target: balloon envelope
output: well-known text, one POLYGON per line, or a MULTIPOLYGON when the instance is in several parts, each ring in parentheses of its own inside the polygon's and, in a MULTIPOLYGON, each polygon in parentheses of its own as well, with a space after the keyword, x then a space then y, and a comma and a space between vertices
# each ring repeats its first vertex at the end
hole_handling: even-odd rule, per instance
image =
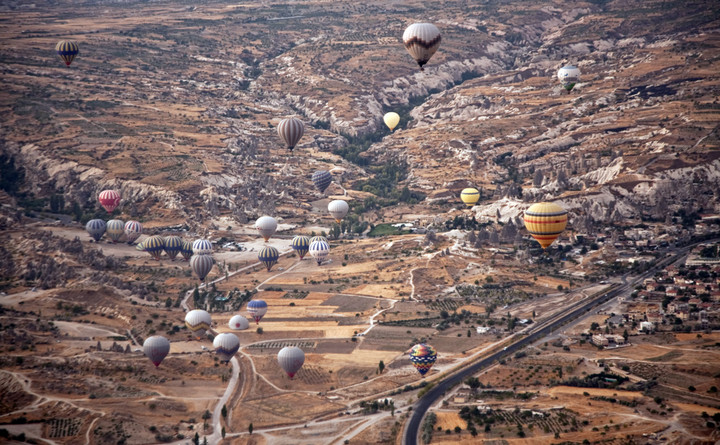
POLYGON ((425 70, 423 67, 437 50, 441 41, 440 33, 437 27, 432 24, 426 23, 415 23, 406 28, 403 35, 403 41, 406 49, 419 65, 421 70, 425 70))
POLYGON ((278 250, 273 247, 269 246, 263 248, 258 255, 258 260, 263 263, 269 272, 273 266, 278 262, 279 254, 278 250))
POLYGON ((193 255, 190 261, 190 266, 192 270, 198 277, 200 281, 203 281, 210 271, 211 271, 214 264, 214 261, 211 255, 202 254, 200 255, 193 255))
POLYGON ((200 334, 202 334, 197 331, 210 329, 211 324, 212 320, 210 314, 204 310, 197 309, 189 311, 186 315, 185 320, 186 327, 191 331, 200 334))
POLYGON ((106 234, 113 242, 117 242, 121 238, 124 233, 124 222, 121 220, 114 219, 107 222, 106 227, 106 234))
POLYGON ((304 352, 299 347, 283 347, 278 353, 278 363, 282 369, 286 372, 291 379, 304 364, 305 356, 304 352))
POLYGON ((580 79, 580 70, 576 66, 572 65, 566 65, 558 70, 557 76, 560 81, 565 89, 569 92, 573 89, 575 85, 580 79))
POLYGON ((125 232, 127 243, 131 244, 135 241, 141 236, 143 228, 141 223, 137 221, 131 220, 125 223, 124 228, 124 234, 125 232))
POLYGON ((163 237, 158 235, 154 235, 146 239, 142 242, 143 248, 144 246, 144 251, 148 252, 155 260, 159 260, 162 253, 164 249, 164 243, 165 241, 163 237))
POLYGON ((146 339, 143 344, 143 352, 151 361, 157 368, 159 365, 168 354, 170 350, 170 342, 165 338, 161 336, 151 336, 146 339))
POLYGON ((311 243, 309 247, 309 252, 311 256, 315 259, 318 265, 321 265, 324 260, 326 259, 329 254, 329 245, 326 241, 318 240, 311 243))
POLYGON ((349 206, 347 202, 343 200, 332 200, 328 205, 328 211, 333 217, 337 223, 340 223, 342 219, 346 216, 349 210, 349 206))
POLYGON ((332 175, 327 171, 316 171, 312 176, 312 180, 316 189, 323 193, 325 191, 332 181, 332 175))
POLYGON ((461 193, 460 197, 463 202, 469 207, 474 206, 478 202, 479 198, 479 191, 474 188, 465 188, 461 193))
POLYGON ((309 247, 310 243, 310 239, 306 236, 298 235, 293 238, 291 246, 298 254, 301 261, 308 252, 309 247))
POLYGON ((250 315, 256 322, 257 325, 262 318, 267 312, 268 307, 266 302, 263 300, 251 300, 247 305, 247 311, 250 315))
POLYGON ((393 112, 389 112, 385 114, 383 118, 384 122, 391 131, 393 131, 396 126, 397 126, 400 120, 400 117, 397 113, 393 112))
POLYGON ((302 121, 293 117, 292 118, 284 119, 280 122, 277 129, 278 133, 285 143, 288 148, 291 152, 304 134, 304 125, 302 121))
POLYGON ((249 324, 248 319, 241 315, 234 315, 229 321, 229 328, 236 330, 244 330, 249 328, 249 324))
POLYGON ((524 214, 524 223, 526 228, 533 238, 537 240, 543 249, 549 247, 553 242, 566 228, 568 218, 566 210, 556 204, 547 202, 533 204, 524 214))
POLYGON ((423 377, 428 372, 435 362, 437 357, 437 352, 433 347, 427 344, 421 343, 422 344, 417 344, 410 350, 410 359, 413 365, 423 377))
POLYGON ((79 48, 77 44, 73 41, 69 41, 61 40, 56 45, 55 49, 60 58, 65 62, 67 66, 71 66, 70 65, 79 52, 79 48))
POLYGON ((268 216, 261 216, 256 222, 256 227, 258 231, 267 243, 269 239, 275 232, 277 228, 277 222, 275 218, 268 216))
POLYGON ((229 333, 221 333, 214 338, 213 345, 217 354, 222 362, 228 362, 239 349, 240 343, 238 338, 235 334, 229 333))
POLYGON ((193 254, 199 255, 200 254, 211 254, 213 249, 212 248, 212 243, 208 240, 202 239, 198 239, 193 242, 192 247, 193 254))
POLYGON ((170 259, 174 259, 182 249, 183 241, 179 236, 169 236, 164 238, 164 250, 167 255, 170 259))
POLYGON ((118 206, 121 199, 120 195, 117 191, 113 190, 106 190, 99 193, 98 199, 101 205, 107 212, 111 213, 118 206))
POLYGON ((192 257, 193 253, 192 245, 193 243, 189 241, 183 241, 183 243, 180 252, 185 260, 189 260, 192 257))
POLYGON ((105 232, 106 230, 106 224, 104 220, 98 219, 93 219, 88 221, 86 225, 86 230, 95 241, 99 241, 105 232))

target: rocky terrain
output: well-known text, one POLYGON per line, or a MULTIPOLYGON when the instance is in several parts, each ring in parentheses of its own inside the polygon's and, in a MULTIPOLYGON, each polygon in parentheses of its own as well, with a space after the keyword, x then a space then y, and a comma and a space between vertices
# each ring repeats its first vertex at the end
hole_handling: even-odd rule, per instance
MULTIPOLYGON (((13 435, 21 431, 59 443, 101 443, 166 441, 218 432, 208 418, 232 371, 208 360, 183 328, 184 299, 197 283, 184 262, 156 261, 124 243, 90 242, 83 225, 92 218, 141 220, 147 234, 178 234, 188 239, 204 236, 214 241, 216 265, 209 277, 219 282, 188 301, 191 307, 207 299, 219 327, 253 295, 268 299, 274 312, 264 330, 241 333, 244 380, 229 402, 230 419, 246 422, 237 406, 249 401, 261 405, 270 390, 273 406, 253 413, 257 428, 292 424, 288 403, 307 403, 307 420, 317 420, 414 381, 401 354, 414 342, 429 339, 447 355, 437 365, 442 370, 513 332, 515 320, 553 311, 567 298, 581 298, 588 287, 621 272, 642 270, 661 244, 691 242, 717 233, 720 198, 720 11, 713 1, 497 1, 387 2, 267 1, 247 3, 171 1, 3 1, 0 11, 0 253, 0 349, 5 355, 0 386, 13 395, 1 406, 0 420, 13 435), (522 210, 540 200, 556 201, 569 210, 569 230, 545 256, 522 228, 522 210), (262 344, 263 340, 314 338, 307 372, 291 390, 262 344), (419 20, 434 23, 443 35, 440 48, 421 73, 402 45, 403 29, 419 20), (253 265, 261 248, 251 224, 261 215, 272 215, 282 223, 275 244, 283 254, 274 274, 253 265), (319 269, 287 252, 290 235, 323 233, 331 237, 331 261, 319 269), (136 350, 146 336, 164 332, 173 340, 172 365, 158 375, 136 350), (275 130, 281 119, 295 115, 305 123, 305 135, 291 154, 275 130), (75 39, 81 52, 69 68, 52 51, 59 39, 75 39), (568 94, 554 76, 567 63, 581 69, 581 81, 568 94), (352 210, 341 224, 334 224, 325 211, 330 198, 348 199, 352 210), (122 193, 120 207, 109 215, 96 203, 99 192, 110 187, 122 193), (324 195, 314 189, 310 175, 319 169, 330 170, 334 180, 324 195), (465 186, 480 189, 478 206, 464 210, 458 195, 465 186), (390 110, 402 116, 399 126, 391 133, 381 119, 390 110), (498 327, 497 334, 473 335, 474 326, 498 327), (78 375, 83 383, 74 390, 60 378, 78 375), (392 372, 373 377, 380 356, 392 372), (24 431, 17 422, 23 412, 33 412, 24 431), (362 336, 375 320, 387 324, 362 336), (188 398, 186 386, 208 397, 188 398), (172 381, 167 394, 159 386, 172 381)), ((247 425, 226 421, 228 437, 245 444, 247 425)), ((313 424, 312 434, 350 434, 338 424, 313 424)), ((396 422, 391 434, 361 434, 390 444, 400 431, 396 422)), ((262 440, 283 440, 282 432, 267 432, 262 440)), ((354 434, 374 429, 363 418, 354 434)), ((402 402, 409 405, 417 393, 410 392, 402 402)))

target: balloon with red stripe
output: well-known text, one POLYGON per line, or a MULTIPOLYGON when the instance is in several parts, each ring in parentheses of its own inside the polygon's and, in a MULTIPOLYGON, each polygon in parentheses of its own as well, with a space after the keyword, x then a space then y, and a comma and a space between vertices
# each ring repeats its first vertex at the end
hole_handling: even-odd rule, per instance
POLYGON ((103 208, 108 212, 112 213, 119 204, 121 199, 120 195, 117 191, 113 190, 104 190, 99 194, 98 199, 103 208))
POLYGON ((543 249, 547 249, 554 241, 566 228, 568 219, 566 210, 556 204, 547 202, 533 204, 524 214, 524 223, 526 228, 533 238, 538 241, 543 249))

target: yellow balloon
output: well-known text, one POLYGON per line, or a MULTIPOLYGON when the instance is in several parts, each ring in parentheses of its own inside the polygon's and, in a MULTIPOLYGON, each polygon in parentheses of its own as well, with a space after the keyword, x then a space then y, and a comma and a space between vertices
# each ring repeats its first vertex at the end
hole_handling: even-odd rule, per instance
POLYGON ((524 223, 526 228, 533 238, 537 240, 543 249, 549 247, 558 236, 565 230, 568 219, 566 210, 556 204, 547 202, 533 204, 524 214, 524 223))
POLYGON ((474 188, 467 188, 462 191, 460 196, 462 201, 469 207, 473 207, 477 203, 479 199, 479 191, 474 188))
POLYGON ((394 129, 398 124, 400 120, 400 116, 397 113, 393 112, 389 112, 385 114, 383 119, 385 123, 392 132, 394 129))

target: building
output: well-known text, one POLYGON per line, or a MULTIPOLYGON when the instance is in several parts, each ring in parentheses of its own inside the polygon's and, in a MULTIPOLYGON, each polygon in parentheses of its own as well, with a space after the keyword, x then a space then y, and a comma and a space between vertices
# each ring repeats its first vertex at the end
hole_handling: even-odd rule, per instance
POLYGON ((605 347, 609 345, 609 341, 608 340, 604 335, 600 334, 596 334, 592 336, 591 340, 594 345, 599 346, 605 347))
POLYGON ((641 333, 650 333, 654 331, 654 325, 652 322, 644 321, 640 323, 639 330, 637 330, 641 333))

